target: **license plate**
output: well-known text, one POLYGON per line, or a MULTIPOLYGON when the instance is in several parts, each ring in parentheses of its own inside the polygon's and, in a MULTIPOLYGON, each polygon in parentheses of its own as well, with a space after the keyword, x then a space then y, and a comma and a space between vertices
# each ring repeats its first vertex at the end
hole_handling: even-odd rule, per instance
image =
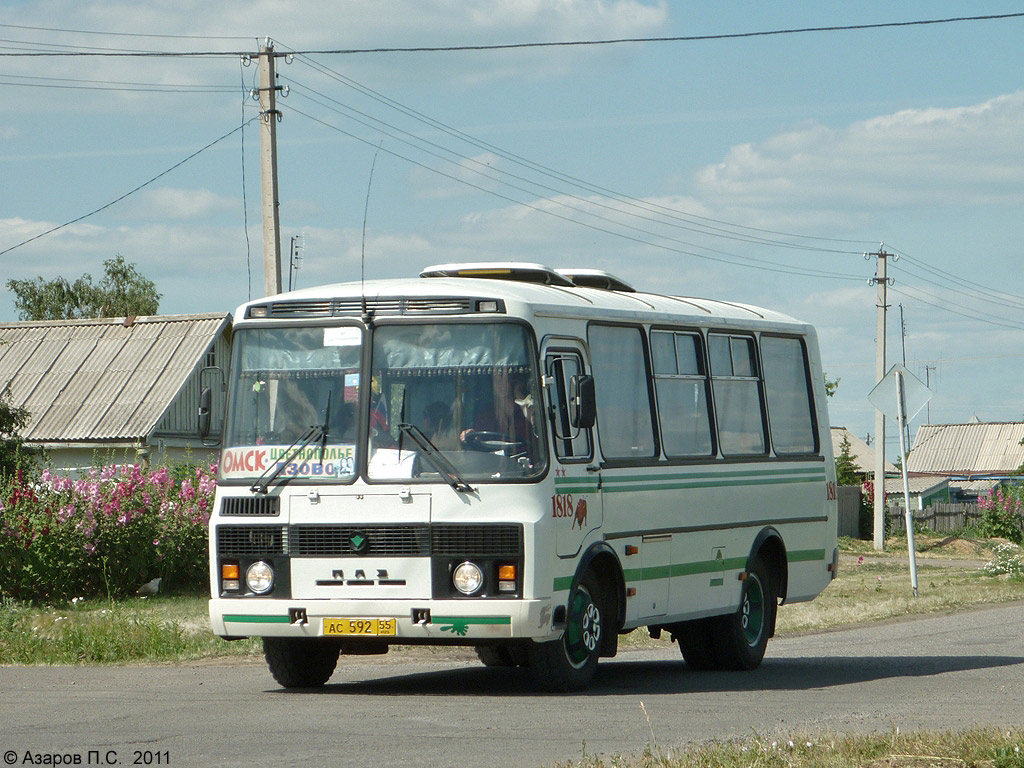
POLYGON ((323 623, 323 636, 395 636, 397 632, 397 620, 393 618, 324 618, 323 623))

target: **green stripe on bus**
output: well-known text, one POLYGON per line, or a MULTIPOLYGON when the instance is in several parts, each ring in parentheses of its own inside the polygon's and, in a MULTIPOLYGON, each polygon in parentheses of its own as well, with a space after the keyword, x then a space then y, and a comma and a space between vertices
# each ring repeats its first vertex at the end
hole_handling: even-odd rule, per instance
POLYGON ((791 551, 787 553, 787 560, 792 563, 797 562, 817 561, 818 560, 825 561, 825 550, 821 549, 812 549, 810 550, 803 550, 791 551))
POLYGON ((288 616, 243 615, 226 615, 222 618, 225 622, 240 623, 281 623, 288 624, 292 622, 288 616))
MULTIPOLYGON (((741 570, 746 567, 747 557, 736 557, 723 560, 716 559, 647 567, 624 569, 623 573, 624 581, 628 583, 705 574, 728 572, 741 570)), ((825 551, 820 549, 813 550, 800 550, 787 553, 787 561, 793 563, 797 562, 820 561, 825 560, 825 551)), ((555 592, 567 590, 572 586, 573 577, 556 577, 553 582, 553 588, 555 592)))
POLYGON ((467 625, 511 625, 511 617, 507 616, 485 617, 451 617, 433 616, 431 619, 432 623, 437 624, 443 623, 448 624, 457 623, 467 625))

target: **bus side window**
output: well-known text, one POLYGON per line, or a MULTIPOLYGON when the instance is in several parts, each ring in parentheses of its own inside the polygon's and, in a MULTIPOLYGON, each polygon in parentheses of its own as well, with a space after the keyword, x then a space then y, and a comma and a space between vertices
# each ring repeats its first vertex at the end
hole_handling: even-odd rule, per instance
POLYGON ((725 456, 750 455, 764 455, 767 451, 766 434, 761 385, 758 373, 754 339, 748 336, 730 335, 713 333, 708 335, 715 408, 721 452, 725 456))
POLYGON ((773 443, 776 454, 816 453, 818 448, 806 353, 800 338, 762 335, 761 346, 765 385, 773 443))
POLYGON ((554 379, 551 389, 551 410, 552 430, 556 454, 562 461, 586 461, 592 456, 590 430, 575 428, 571 426, 569 401, 570 383, 574 377, 583 373, 582 362, 578 355, 571 353, 560 353, 547 357, 546 374, 554 379))
POLYGON ((654 457, 656 453, 648 372, 644 347, 644 332, 640 327, 592 324, 589 330, 589 337, 598 409, 598 431, 602 454, 607 459, 624 459, 629 460, 654 457))
POLYGON ((660 427, 665 455, 670 458, 710 456, 713 452, 709 412, 708 386, 699 334, 675 333, 668 331, 651 331, 651 344, 660 427))

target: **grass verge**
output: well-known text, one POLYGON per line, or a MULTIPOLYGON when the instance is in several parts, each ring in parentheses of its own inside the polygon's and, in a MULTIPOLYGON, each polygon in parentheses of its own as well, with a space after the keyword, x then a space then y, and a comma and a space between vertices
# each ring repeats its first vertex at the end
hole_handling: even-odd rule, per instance
POLYGON ((963 731, 935 731, 844 736, 795 734, 778 737, 756 737, 722 743, 716 742, 667 751, 651 746, 640 755, 604 757, 584 755, 580 760, 555 765, 564 768, 732 768, 879 768, 1024 768, 1024 730, 971 729, 963 731))

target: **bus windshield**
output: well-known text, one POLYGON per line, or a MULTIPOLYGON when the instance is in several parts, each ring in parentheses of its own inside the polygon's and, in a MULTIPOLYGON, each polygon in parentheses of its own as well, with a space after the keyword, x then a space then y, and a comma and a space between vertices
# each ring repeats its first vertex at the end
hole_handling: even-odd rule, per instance
POLYGON ((460 482, 533 478, 542 475, 546 467, 547 457, 539 408, 541 403, 535 353, 527 327, 512 323, 433 323, 429 325, 381 325, 374 330, 368 446, 368 478, 372 481, 401 480, 448 481, 449 468, 460 482))
POLYGON ((292 327, 239 329, 234 338, 230 402, 220 466, 221 479, 254 479, 274 471, 283 460, 288 459, 287 465, 281 468, 278 477, 349 481, 356 475, 355 451, 360 397, 361 328, 351 327, 292 327), (289 459, 289 453, 315 427, 315 439, 289 459))

